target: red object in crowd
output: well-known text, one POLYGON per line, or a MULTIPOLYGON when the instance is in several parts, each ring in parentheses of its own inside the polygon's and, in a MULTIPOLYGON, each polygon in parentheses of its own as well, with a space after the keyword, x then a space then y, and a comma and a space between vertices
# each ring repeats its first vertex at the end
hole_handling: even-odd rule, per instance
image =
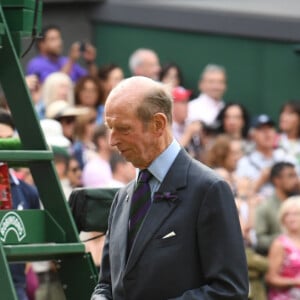
POLYGON ((0 208, 1 210, 8 209, 12 209, 12 200, 10 184, 9 172, 8 165, 5 163, 1 163, 0 166, 0 208))

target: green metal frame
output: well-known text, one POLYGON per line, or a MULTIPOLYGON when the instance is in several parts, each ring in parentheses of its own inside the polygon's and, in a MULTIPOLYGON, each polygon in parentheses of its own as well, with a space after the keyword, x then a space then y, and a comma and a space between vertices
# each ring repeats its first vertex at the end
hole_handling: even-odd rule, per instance
POLYGON ((5 94, 22 143, 22 150, 0 150, 0 161, 6 161, 10 163, 25 163, 30 169, 45 210, 9 211, 0 211, 0 266, 1 272, 0 285, 2 298, 8 300, 17 300, 16 295, 8 267, 8 261, 23 261, 55 259, 61 264, 59 271, 67 299, 89 299, 97 280, 97 272, 90 256, 84 252, 84 246, 79 240, 77 231, 69 208, 59 183, 52 159, 54 155, 46 143, 26 85, 24 80, 24 76, 18 57, 20 51, 16 51, 16 41, 12 38, 17 36, 21 37, 28 32, 28 20, 21 24, 25 28, 10 29, 8 24, 17 24, 17 19, 13 20, 14 16, 11 12, 11 6, 16 5, 12 8, 17 12, 14 18, 20 18, 20 14, 26 10, 26 15, 33 8, 34 0, 0 0, 0 82, 5 94), (6 19, 6 10, 10 8, 9 23, 6 19), (74 272, 74 268, 78 268, 78 272, 74 272))

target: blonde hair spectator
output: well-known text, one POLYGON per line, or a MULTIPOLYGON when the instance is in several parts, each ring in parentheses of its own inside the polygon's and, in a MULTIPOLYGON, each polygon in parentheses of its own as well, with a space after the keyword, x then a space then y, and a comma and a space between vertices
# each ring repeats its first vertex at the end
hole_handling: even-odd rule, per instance
POLYGON ((57 100, 63 100, 67 102, 72 105, 74 104, 74 94, 73 85, 72 81, 69 76, 64 73, 60 72, 56 72, 49 75, 44 82, 43 86, 42 87, 42 99, 44 103, 46 108, 53 102, 57 100))
POLYGON ((292 210, 293 208, 294 210, 298 209, 300 213, 300 195, 298 195, 296 196, 289 197, 286 201, 285 200, 282 204, 279 211, 279 220, 283 230, 285 232, 287 231, 285 226, 284 224, 284 220, 288 212, 292 210))

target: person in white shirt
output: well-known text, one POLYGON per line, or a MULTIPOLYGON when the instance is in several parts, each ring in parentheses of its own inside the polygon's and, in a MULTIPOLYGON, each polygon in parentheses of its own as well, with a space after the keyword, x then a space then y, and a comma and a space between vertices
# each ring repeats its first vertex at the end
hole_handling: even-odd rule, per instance
POLYGON ((266 197, 270 196, 273 192, 274 188, 269 180, 270 176, 270 170, 273 165, 278 162, 285 161, 293 163, 296 161, 293 158, 289 156, 280 148, 274 149, 274 146, 276 138, 275 122, 268 116, 263 114, 258 116, 254 119, 251 132, 252 138, 255 144, 255 148, 251 152, 240 159, 237 166, 236 175, 239 178, 246 177, 253 180, 255 192, 259 193, 261 196, 266 197))
POLYGON ((188 113, 188 119, 190 122, 194 121, 199 120, 203 122, 207 125, 211 125, 215 121, 217 116, 221 110, 224 106, 223 96, 226 90, 226 72, 224 67, 218 65, 208 64, 204 69, 200 77, 199 84, 199 89, 201 93, 198 98, 194 99, 189 102, 188 113))
POLYGON ((172 131, 175 138, 194 158, 198 155, 197 151, 199 147, 199 143, 201 132, 202 127, 200 121, 195 121, 187 124, 188 103, 191 93, 192 92, 180 86, 177 87, 173 88, 171 92, 173 100, 173 111, 172 115, 173 119, 172 126, 172 131))

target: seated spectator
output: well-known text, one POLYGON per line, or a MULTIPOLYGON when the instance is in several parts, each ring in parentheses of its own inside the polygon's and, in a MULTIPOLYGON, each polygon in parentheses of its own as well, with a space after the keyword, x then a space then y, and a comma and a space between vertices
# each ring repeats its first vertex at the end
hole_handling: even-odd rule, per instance
POLYGON ((75 89, 75 105, 78 106, 83 106, 88 107, 94 109, 97 113, 97 120, 102 120, 103 110, 104 109, 99 106, 102 106, 102 100, 104 92, 105 91, 101 88, 97 78, 90 76, 85 76, 80 79, 76 84, 75 89))
POLYGON ((101 66, 98 71, 98 75, 100 87, 102 91, 101 99, 99 108, 98 109, 98 114, 97 123, 99 124, 103 123, 103 119, 104 105, 107 97, 110 92, 118 83, 124 79, 124 75, 123 71, 120 66, 119 66, 115 64, 108 64, 101 66))
POLYGON ((191 92, 182 87, 174 87, 171 91, 173 99, 173 120, 172 127, 173 135, 182 146, 185 147, 192 156, 195 157, 197 151, 194 146, 195 144, 195 140, 199 139, 200 135, 201 127, 201 122, 197 121, 187 124, 186 119, 187 121, 187 116, 188 102, 191 92))
POLYGON ((107 187, 117 188, 125 186, 128 183, 136 177, 136 169, 130 162, 126 161, 122 155, 115 151, 112 152, 112 153, 109 161, 112 173, 112 178, 108 184, 107 187))
POLYGON ((69 158, 69 162, 67 172, 67 176, 69 181, 72 188, 72 189, 80 187, 82 187, 82 171, 80 167, 79 163, 75 157, 74 156, 70 156, 69 158))
POLYGON ((74 142, 75 126, 76 117, 87 114, 90 112, 89 108, 83 107, 76 107, 69 104, 63 100, 57 100, 47 107, 46 113, 46 117, 50 119, 54 119, 60 123, 62 127, 64 136, 69 139, 70 142, 74 142))
POLYGON ((227 134, 229 136, 233 139, 241 141, 244 152, 249 148, 248 136, 249 124, 249 116, 247 111, 245 107, 238 103, 229 103, 222 109, 217 118, 217 122, 219 122, 219 133, 223 134, 227 134))
POLYGON ((231 184, 233 187, 235 184, 235 172, 238 162, 242 155, 241 144, 238 140, 232 140, 226 135, 218 135, 212 143, 206 157, 205 163, 212 168, 222 168, 226 169, 229 173, 231 184))
POLYGON ((293 164, 286 162, 278 162, 271 167, 270 180, 275 188, 273 195, 269 197, 258 206, 255 219, 255 228, 257 241, 256 248, 259 253, 266 255, 273 240, 280 234, 281 230, 277 215, 280 208, 286 199, 290 196, 298 194, 300 192, 298 178, 293 164))
POLYGON ((37 76, 33 74, 31 75, 27 75, 25 78, 26 83, 31 96, 31 98, 33 102, 33 104, 38 114, 39 118, 42 118, 43 116, 44 115, 40 115, 44 108, 42 107, 44 107, 43 103, 41 99, 41 87, 42 87, 37 76))
POLYGON ((45 81, 42 86, 42 99, 45 104, 46 107, 56 100, 63 100, 70 104, 74 105, 74 89, 73 84, 69 77, 65 74, 61 72, 55 72, 50 75, 49 75, 45 81))
POLYGON ((54 102, 59 100, 63 100, 70 104, 70 105, 74 105, 74 94, 73 85, 71 79, 65 74, 61 72, 55 72, 48 76, 41 88, 41 98, 36 107, 39 118, 41 119, 45 118, 45 112, 50 104, 54 102))
POLYGON ((226 72, 224 67, 216 65, 208 64, 204 69, 200 77, 199 82, 199 90, 201 93, 198 98, 194 99, 189 102, 188 117, 188 121, 201 121, 205 123, 205 125, 212 125, 216 120, 216 118, 224 106, 223 96, 226 90, 226 72))
POLYGON ((77 116, 75 124, 74 132, 75 140, 72 146, 72 152, 78 161, 81 169, 82 169, 88 161, 97 156, 96 149, 96 145, 94 144, 93 137, 96 126, 96 120, 97 114, 95 109, 89 108, 89 113, 77 116))
POLYGON ((58 121, 50 119, 45 119, 40 122, 47 144, 52 148, 54 156, 54 162, 57 174, 59 179, 66 199, 68 199, 72 191, 71 185, 67 176, 67 172, 69 163, 69 158, 70 156, 68 152, 70 145, 70 141, 63 135, 63 131, 61 125, 58 121))
POLYGON ((92 75, 96 76, 97 68, 95 64, 96 54, 95 48, 89 43, 82 45, 78 42, 74 43, 70 48, 68 57, 62 56, 63 46, 63 42, 60 27, 51 25, 43 28, 40 39, 37 39, 37 46, 39 53, 39 55, 30 60, 27 66, 26 75, 34 75, 38 76, 40 82, 44 82, 48 75, 55 72, 62 72, 66 74, 75 82, 80 78, 84 76, 89 72, 92 75), (85 60, 88 72, 77 63, 77 62, 81 56, 85 60))
POLYGON ((102 124, 97 126, 94 133, 93 141, 96 146, 97 152, 97 156, 88 161, 83 170, 82 180, 85 187, 104 187, 108 185, 112 178, 112 174, 111 169, 109 163, 110 158, 112 149, 109 144, 108 137, 108 130, 106 126, 102 124))
POLYGON ((178 65, 174 63, 169 63, 162 66, 160 74, 159 79, 162 83, 166 84, 172 88, 173 88, 184 85, 183 80, 182 73, 178 65))
POLYGON ((249 282, 249 294, 248 299, 259 300, 266 300, 267 296, 265 287, 264 282, 264 276, 268 269, 269 262, 267 258, 255 252, 251 246, 248 242, 249 231, 247 221, 245 224, 242 214, 241 210, 241 206, 237 203, 238 212, 239 212, 241 228, 243 236, 245 243, 245 248, 247 261, 249 282))
POLYGON ((129 59, 129 68, 133 76, 142 76, 150 78, 154 80, 159 80, 159 76, 161 68, 158 56, 153 50, 144 48, 139 48, 132 53, 129 59))
POLYGON ((266 280, 269 286, 268 300, 281 300, 285 299, 289 300, 300 299, 300 196, 296 196, 288 199, 281 206, 279 213, 279 217, 280 223, 284 230, 284 233, 275 239, 271 246, 269 256, 269 270, 266 277, 266 280))
POLYGON ((254 120, 252 125, 251 134, 254 145, 255 148, 248 154, 243 156, 238 163, 236 175, 239 177, 247 177, 254 181, 255 185, 255 192, 258 193, 264 197, 270 196, 273 192, 273 186, 269 181, 270 173, 270 169, 274 163, 281 161, 287 161, 294 162, 292 158, 287 156, 282 149, 274 149, 274 145, 276 138, 275 122, 267 115, 259 115, 254 120))
POLYGON ((284 150, 286 154, 295 158, 296 167, 297 169, 297 173, 300 174, 300 101, 287 101, 281 109, 279 119, 279 128, 281 133, 278 140, 278 146, 284 150))
POLYGON ((234 190, 236 203, 239 208, 239 212, 240 220, 243 224, 243 234, 245 245, 249 247, 254 249, 256 245, 257 241, 255 230, 255 217, 257 209, 263 199, 259 195, 254 192, 253 182, 247 178, 235 178, 235 183, 234 190))

